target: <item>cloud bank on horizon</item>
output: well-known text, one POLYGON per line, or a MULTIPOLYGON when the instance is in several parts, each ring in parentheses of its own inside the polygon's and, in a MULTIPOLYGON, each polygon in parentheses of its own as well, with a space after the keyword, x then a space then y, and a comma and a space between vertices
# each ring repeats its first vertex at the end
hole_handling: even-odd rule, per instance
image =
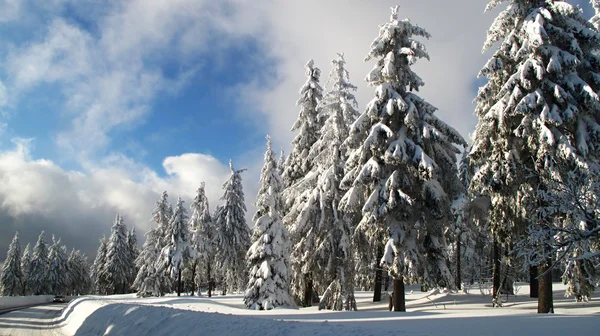
MULTIPOLYGON (((389 7, 400 4, 400 15, 427 29, 433 37, 425 42, 432 60, 418 64, 416 70, 426 83, 422 96, 439 108, 438 115, 468 138, 476 123, 471 102, 480 83, 475 76, 487 58, 480 51, 495 13, 482 13, 486 3, 476 0, 443 1, 337 0, 272 1, 225 0, 136 0, 128 1, 54 0, 41 3, 33 0, 0 0, 0 261, 15 230, 19 230, 23 244, 34 241, 40 230, 62 237, 64 243, 92 255, 102 234, 108 234, 115 212, 122 213, 128 226, 135 225, 140 237, 150 227, 150 213, 161 192, 167 189, 173 203, 178 195, 189 201, 203 180, 213 209, 219 201, 221 186, 229 173, 228 158, 232 158, 236 167, 250 168, 244 175, 246 201, 250 206, 256 195, 265 134, 271 134, 275 145, 287 150, 294 135, 289 130, 297 116, 297 93, 304 80, 304 65, 311 57, 322 72, 322 84, 326 83, 331 61, 339 51, 344 53, 352 83, 358 86, 357 97, 361 111, 374 93, 362 80, 374 64, 362 61, 381 24, 389 19, 389 7)), ((590 14, 588 1, 580 0, 579 4, 590 14)))

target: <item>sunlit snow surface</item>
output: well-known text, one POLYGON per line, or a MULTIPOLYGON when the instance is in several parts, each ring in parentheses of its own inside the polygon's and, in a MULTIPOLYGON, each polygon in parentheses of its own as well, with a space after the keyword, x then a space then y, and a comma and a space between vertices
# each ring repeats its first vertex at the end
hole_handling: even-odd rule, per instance
POLYGON ((474 285, 468 293, 422 293, 415 287, 407 287, 407 313, 391 312, 387 311, 387 303, 372 303, 372 292, 357 292, 358 312, 342 312, 318 311, 316 307, 297 309, 277 309, 269 311, 254 311, 243 308, 242 294, 212 297, 168 296, 160 298, 136 298, 133 294, 101 297, 96 296, 84 297, 70 303, 60 318, 63 324, 63 332, 68 335, 288 335, 437 335, 534 335, 596 334, 600 323, 600 295, 595 295, 589 303, 579 303, 564 297, 564 285, 554 284, 555 315, 542 315, 536 313, 537 302, 529 297, 528 285, 520 285, 516 296, 510 296, 502 308, 492 308, 489 296, 482 296, 479 286, 474 285))

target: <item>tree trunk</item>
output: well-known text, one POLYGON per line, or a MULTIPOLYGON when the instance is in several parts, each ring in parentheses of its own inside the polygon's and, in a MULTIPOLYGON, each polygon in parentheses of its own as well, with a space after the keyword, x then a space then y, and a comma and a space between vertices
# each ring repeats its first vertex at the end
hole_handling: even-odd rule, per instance
POLYGON ((456 245, 456 253, 455 257, 456 261, 455 278, 455 285, 458 290, 462 290, 461 285, 462 281, 461 276, 461 242, 460 238, 461 234, 460 231, 457 236, 456 245))
POLYGON ((382 286, 382 272, 383 272, 380 266, 379 267, 379 262, 383 256, 383 246, 380 245, 377 250, 377 259, 375 263, 375 278, 374 289, 373 302, 380 302, 381 300, 382 286))
POLYGON ((195 263, 192 263, 191 272, 192 273, 191 276, 192 281, 191 282, 191 296, 194 296, 195 288, 195 276, 196 272, 197 262, 193 262, 195 263))
POLYGON ((493 246, 493 268, 492 281, 493 285, 492 292, 493 302, 496 302, 497 296, 499 294, 500 284, 500 273, 501 269, 500 260, 500 247, 497 241, 494 239, 493 246))
POLYGON ((394 289, 393 295, 394 303, 394 311, 399 311, 404 312, 406 311, 405 290, 404 282, 402 277, 400 278, 394 278, 394 283, 393 281, 394 289))
POLYGON ((390 277, 388 272, 386 271, 382 274, 384 274, 384 290, 387 292, 389 289, 390 277))
POLYGON ((208 286, 208 297, 212 297, 213 281, 212 283, 211 272, 211 264, 209 261, 207 264, 207 268, 208 286))
POLYGON ((312 277, 310 273, 308 273, 304 275, 305 279, 305 285, 304 292, 303 305, 304 307, 308 307, 312 306, 313 290, 313 286, 312 277))
POLYGON ((538 267, 536 266, 530 266, 529 272, 530 274, 530 297, 533 298, 538 298, 539 290, 538 271, 538 267))
POLYGON ((538 277, 539 285, 538 310, 538 313, 554 313, 553 306, 552 279, 552 272, 548 270, 552 264, 551 260, 549 260, 543 265, 539 265, 542 267, 538 267, 539 271, 539 279, 538 277))
POLYGON ((182 287, 181 273, 182 273, 180 268, 178 271, 178 281, 177 292, 177 296, 179 297, 181 293, 182 287))

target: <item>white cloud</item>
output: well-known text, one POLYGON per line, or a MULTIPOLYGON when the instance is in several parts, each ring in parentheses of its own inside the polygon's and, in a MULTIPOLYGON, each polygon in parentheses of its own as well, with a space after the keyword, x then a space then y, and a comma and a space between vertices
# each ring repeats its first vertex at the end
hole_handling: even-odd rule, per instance
POLYGON ((22 6, 22 0, 0 0, 0 23, 5 22, 13 21, 17 19, 20 15, 22 6))
MULTIPOLYGON (((9 230, 17 230, 31 238, 39 233, 40 227, 58 235, 78 236, 83 237, 80 242, 66 238, 64 242, 71 246, 83 249, 90 253, 95 249, 100 233, 108 233, 116 212, 122 213, 129 225, 135 225, 141 235, 150 227, 150 219, 154 204, 164 189, 169 192, 170 200, 173 204, 180 195, 189 206, 201 181, 206 181, 206 190, 213 209, 219 203, 218 199, 221 195, 221 185, 226 179, 229 173, 228 164, 223 164, 209 155, 189 153, 165 158, 163 164, 167 177, 160 177, 158 173, 143 165, 132 161, 116 153, 96 166, 87 165, 88 173, 64 170, 51 161, 32 159, 30 155, 32 140, 16 140, 14 149, 0 154, 0 216, 6 221, 1 230, 3 235, 13 235, 9 230), (30 218, 35 215, 35 223, 30 220, 20 221, 19 218, 30 218), (55 223, 59 223, 60 231, 55 223)), ((250 183, 249 190, 255 189, 250 183)))

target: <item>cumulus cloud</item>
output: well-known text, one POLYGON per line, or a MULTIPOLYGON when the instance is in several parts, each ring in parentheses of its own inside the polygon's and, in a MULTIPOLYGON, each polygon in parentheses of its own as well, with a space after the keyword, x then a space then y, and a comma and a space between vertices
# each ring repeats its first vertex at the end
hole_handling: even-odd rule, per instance
MULTIPOLYGON (((142 235, 150 226, 150 217, 155 202, 164 189, 169 191, 171 203, 181 196, 189 206, 201 181, 205 181, 207 193, 213 209, 219 202, 222 184, 229 174, 229 167, 210 156, 201 154, 186 154, 165 158, 163 165, 167 175, 162 178, 153 170, 118 155, 108 159, 94 167, 88 166, 89 173, 65 170, 48 160, 32 159, 30 152, 32 140, 17 139, 13 149, 0 154, 0 230, 0 246, 7 246, 15 230, 20 230, 22 241, 34 241, 40 229, 63 237, 63 242, 69 246, 81 249, 90 254, 94 253, 97 241, 102 234, 108 234, 115 214, 121 212, 129 226, 136 226, 142 242, 142 235)), ((257 190, 250 182, 246 190, 257 190)))

